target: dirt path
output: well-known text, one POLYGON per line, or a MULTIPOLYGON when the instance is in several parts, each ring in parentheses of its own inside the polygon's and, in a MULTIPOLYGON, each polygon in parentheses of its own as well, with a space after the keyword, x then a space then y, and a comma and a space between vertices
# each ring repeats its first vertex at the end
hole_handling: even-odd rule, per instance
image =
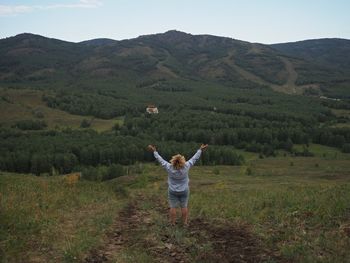
POLYGON ((281 89, 285 92, 291 94, 296 94, 297 92, 298 87, 295 84, 298 77, 298 74, 294 68, 293 64, 286 58, 282 57, 279 57, 284 64, 285 64, 285 68, 288 74, 287 80, 285 84, 279 87, 281 89))
POLYGON ((192 227, 191 235, 202 235, 202 237, 198 238, 199 242, 209 242, 213 249, 210 253, 206 253, 199 255, 198 260, 200 262, 219 262, 223 263, 230 262, 265 262, 274 259, 274 263, 278 261, 278 256, 273 253, 263 246, 262 241, 252 233, 249 225, 226 223, 223 225, 214 225, 199 218, 196 219, 192 220, 192 227), (204 234, 204 241, 203 238, 203 232, 204 234))
MULTIPOLYGON (((273 84, 265 80, 251 72, 246 70, 234 63, 234 55, 231 51, 228 55, 225 60, 225 62, 234 68, 240 75, 246 79, 261 85, 269 86, 276 91, 285 93, 290 94, 302 94, 304 88, 311 85, 299 86, 296 85, 296 81, 298 77, 298 74, 295 69, 292 63, 287 58, 283 57, 279 57, 282 62, 283 62, 288 75, 287 78, 286 83, 282 85, 273 84)), ((258 53, 257 48, 253 46, 252 53, 258 53)))
POLYGON ((131 203, 126 208, 121 211, 112 226, 112 231, 107 233, 105 241, 103 245, 96 249, 91 250, 89 254, 85 260, 86 263, 93 263, 106 262, 112 260, 117 253, 128 243, 128 237, 127 233, 129 232, 138 225, 140 220, 141 216, 137 214, 137 209, 135 208, 135 204, 131 203))
POLYGON ((167 220, 167 210, 166 203, 156 198, 152 202, 154 205, 151 209, 143 210, 138 203, 132 202, 120 212, 115 221, 110 232, 106 236, 104 244, 97 248, 90 251, 84 262, 88 263, 111 262, 121 262, 119 256, 122 250, 132 247, 144 252, 155 262, 175 262, 179 263, 192 262, 262 262, 270 260, 280 261, 276 255, 264 247, 261 240, 253 234, 249 226, 247 225, 227 223, 214 224, 199 218, 195 218, 191 220, 189 228, 184 228, 180 223, 174 227, 168 225, 167 220), (158 220, 154 219, 156 214, 158 220))
MULTIPOLYGON (((145 250, 154 258, 155 262, 191 262, 186 254, 186 249, 179 246, 170 239, 168 234, 163 234, 156 238, 152 236, 153 231, 151 231, 155 224, 150 217, 150 213, 140 208, 138 203, 133 202, 129 204, 120 212, 112 226, 112 231, 107 234, 104 243, 98 248, 90 251, 84 262, 89 263, 112 262, 118 262, 118 254, 123 249, 132 246, 145 250), (146 233, 148 229, 150 233, 146 233)), ((166 209, 160 203, 156 203, 154 209, 159 212, 166 213, 166 209)))

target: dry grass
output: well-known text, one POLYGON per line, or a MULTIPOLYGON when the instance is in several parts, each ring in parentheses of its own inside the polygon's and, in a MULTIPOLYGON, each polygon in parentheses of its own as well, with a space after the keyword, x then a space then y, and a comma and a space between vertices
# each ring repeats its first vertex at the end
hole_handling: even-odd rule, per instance
POLYGON ((350 110, 340 109, 332 109, 332 113, 333 113, 338 117, 346 117, 350 118, 350 110))
POLYGON ((48 107, 42 100, 43 91, 25 89, 25 90, 6 89, 0 88, 0 123, 6 126, 10 126, 18 121, 31 119, 35 118, 34 111, 41 111, 45 117, 40 120, 44 120, 48 123, 48 128, 53 129, 58 127, 62 128, 64 127, 79 128, 83 119, 88 119, 92 120, 91 124, 91 128, 100 131, 111 130, 115 123, 121 123, 122 121, 118 119, 114 119, 106 120, 97 118, 90 116, 83 116, 70 114, 61 110, 48 107))

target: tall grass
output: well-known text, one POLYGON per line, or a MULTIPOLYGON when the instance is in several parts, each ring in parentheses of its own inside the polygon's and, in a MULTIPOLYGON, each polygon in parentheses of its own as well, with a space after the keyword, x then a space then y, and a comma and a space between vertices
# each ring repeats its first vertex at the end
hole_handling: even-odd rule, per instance
POLYGON ((37 177, 30 175, 2 174, 0 178, 0 253, 2 260, 19 261, 28 260, 28 256, 40 259, 40 261, 72 261, 80 259, 85 250, 93 244, 98 242, 105 228, 111 223, 116 211, 120 205, 113 192, 106 184, 81 181, 70 183, 63 177, 37 177))
MULTIPOLYGON (((253 159, 244 166, 218 166, 214 167, 196 166, 190 171, 190 218, 201 217, 216 224, 224 224, 234 221, 252 225, 252 229, 265 243, 265 244, 287 261, 298 262, 350 262, 350 190, 349 163, 347 158, 331 159, 324 157, 311 157, 253 159), (252 172, 247 173, 248 167, 252 172)), ((140 208, 148 211, 155 223, 151 228, 140 226, 137 232, 142 238, 165 232, 167 218, 154 208, 154 200, 160 198, 166 206, 167 175, 160 166, 145 165, 141 171, 106 183, 82 181, 57 176, 49 177, 36 177, 28 175, 4 174, 0 175, 0 256, 6 261, 27 261, 28 258, 43 262, 68 262, 81 261, 85 252, 98 244, 105 229, 110 225, 119 208, 124 205, 127 198, 137 198, 140 208)), ((121 250, 120 258, 126 262, 151 262, 152 257, 136 244, 131 250, 126 247, 121 250)), ((196 242, 176 234, 173 238, 188 242, 196 242)))
MULTIPOLYGON (((192 217, 204 217, 215 222, 236 221, 248 223, 252 225, 255 232, 262 237, 272 249, 277 249, 284 258, 297 262, 350 262, 350 254, 347 250, 350 246, 349 230, 350 224, 350 182, 344 179, 345 173, 341 180, 323 180, 308 171, 308 178, 301 175, 290 176, 292 174, 274 176, 265 169, 265 173, 271 176, 252 176, 236 174, 220 176, 214 174, 210 176, 196 175, 194 180, 198 180, 192 188, 190 204, 192 217), (213 180, 213 184, 208 184, 209 177, 213 180), (201 181, 206 182, 201 185, 201 181)), ((313 173, 318 174, 317 169, 313 173)))
MULTIPOLYGON (((285 260, 295 262, 350 262, 350 180, 348 156, 343 155, 347 158, 330 159, 326 157, 269 158, 258 160, 252 160, 245 166, 238 167, 216 166, 215 169, 206 167, 194 167, 190 173, 190 182, 191 192, 189 205, 191 218, 199 217, 204 218, 216 224, 225 224, 233 221, 251 225, 254 232, 264 240, 267 245, 285 260), (247 173, 247 168, 251 168, 251 173, 247 173), (294 165, 290 166, 292 160, 294 165)), ((165 199, 166 183, 164 178, 159 188, 149 187, 165 199)), ((155 168, 150 175, 158 176, 166 173, 160 168, 155 168)))

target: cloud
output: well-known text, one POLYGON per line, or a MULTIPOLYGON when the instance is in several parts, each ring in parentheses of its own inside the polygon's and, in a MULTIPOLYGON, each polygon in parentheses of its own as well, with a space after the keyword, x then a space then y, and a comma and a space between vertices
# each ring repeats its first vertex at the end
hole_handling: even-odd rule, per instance
POLYGON ((97 6, 95 7, 102 5, 102 2, 99 0, 80 0, 79 2, 83 4, 97 6))
POLYGON ((63 8, 96 8, 102 6, 102 1, 100 0, 78 0, 80 1, 74 3, 68 4, 61 4, 39 5, 0 5, 0 16, 9 16, 18 15, 24 13, 32 12, 36 10, 60 9, 63 8))
POLYGON ((0 5, 0 16, 6 16, 11 15, 24 13, 33 11, 34 8, 30 6, 20 5, 13 5, 15 6, 7 5, 0 5))

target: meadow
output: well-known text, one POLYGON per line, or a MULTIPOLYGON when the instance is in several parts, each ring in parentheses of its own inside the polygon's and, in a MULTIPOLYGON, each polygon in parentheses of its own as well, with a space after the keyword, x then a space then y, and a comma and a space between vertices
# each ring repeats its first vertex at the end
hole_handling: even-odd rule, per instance
POLYGON ((37 177, 26 174, 14 174, 0 173, 0 200, 1 204, 0 215, 0 240, 0 252, 1 262, 66 262, 77 260, 77 256, 97 243, 103 230, 111 224, 116 212, 122 203, 115 196, 112 190, 105 185, 86 181, 80 181, 63 176, 47 177, 37 177))
POLYGON ((263 262, 348 262, 350 258, 348 248, 350 244, 350 164, 350 155, 341 153, 335 148, 313 145, 319 152, 313 157, 280 157, 260 159, 254 156, 242 166, 195 166, 191 171, 190 228, 184 228, 180 223, 173 228, 167 224, 166 175, 162 168, 153 164, 140 165, 140 171, 105 182, 90 182, 83 180, 70 179, 66 176, 40 176, 6 173, 0 174, 1 211, 1 237, 0 246, 3 262, 18 262, 24 259, 28 262, 90 262, 106 257, 111 262, 149 262, 160 261, 171 262, 175 259, 186 262, 228 262, 234 257, 241 257, 239 262, 253 262, 257 260, 263 262), (221 244, 235 244, 241 250, 235 251, 223 248, 221 244), (220 241, 215 233, 230 233, 220 241), (325 155, 325 150, 337 152, 340 155, 325 155))
POLYGON ((14 125, 19 121, 36 119, 43 120, 47 125, 47 129, 58 129, 71 128, 75 129, 80 128, 82 121, 85 120, 89 121, 90 125, 89 127, 99 132, 110 130, 117 123, 122 124, 122 118, 117 118, 105 120, 91 116, 82 116, 68 113, 58 109, 53 109, 47 106, 45 102, 42 99, 44 92, 37 90, 21 90, 0 88, 0 122, 3 127, 10 127, 14 125))

